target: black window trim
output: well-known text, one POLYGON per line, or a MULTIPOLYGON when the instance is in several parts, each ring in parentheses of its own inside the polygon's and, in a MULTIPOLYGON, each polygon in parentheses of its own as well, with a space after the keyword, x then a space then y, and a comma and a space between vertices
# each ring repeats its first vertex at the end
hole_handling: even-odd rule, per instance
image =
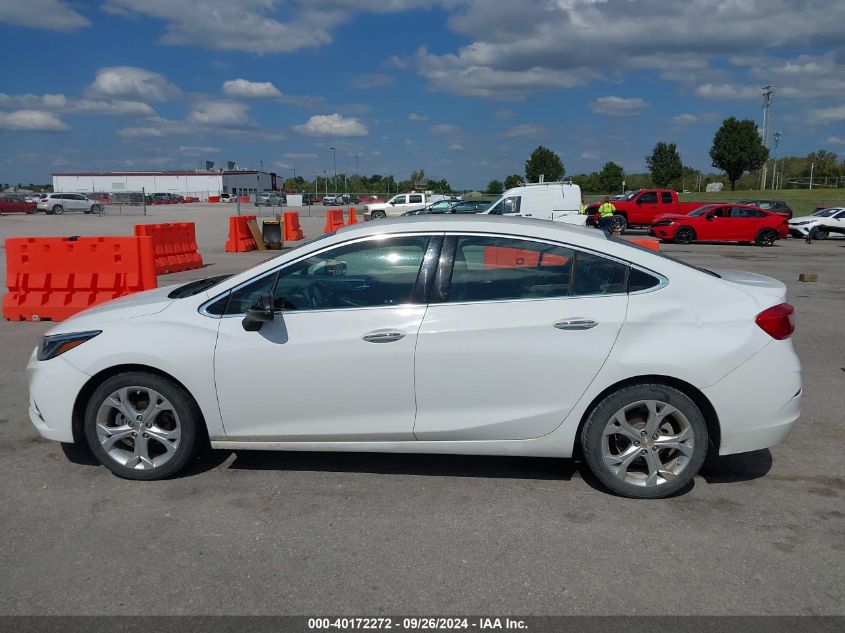
MULTIPOLYGON (((362 242, 405 237, 429 237, 429 243, 414 285, 411 301, 393 306, 367 306, 285 311, 290 313, 327 312, 338 310, 368 310, 388 307, 395 308, 405 306, 426 305, 427 301, 420 304, 416 301, 418 294, 417 288, 425 265, 432 266, 432 262, 427 262, 426 258, 431 250, 432 243, 436 241, 442 243, 443 231, 421 231, 419 232, 401 232, 386 234, 365 236, 336 243, 315 251, 311 251, 241 283, 217 294, 200 305, 198 312, 204 316, 216 319, 224 318, 243 317, 245 313, 226 314, 232 295, 238 290, 248 285, 271 276, 275 275, 271 289, 274 289, 279 275, 283 270, 308 258, 319 255, 330 250, 362 242), (228 296, 223 314, 217 314, 208 312, 207 308, 223 298, 228 296)), ((431 275, 432 279, 425 279, 430 286, 434 275, 428 270, 426 275, 431 275)), ((285 310, 275 310, 277 315, 285 310)))

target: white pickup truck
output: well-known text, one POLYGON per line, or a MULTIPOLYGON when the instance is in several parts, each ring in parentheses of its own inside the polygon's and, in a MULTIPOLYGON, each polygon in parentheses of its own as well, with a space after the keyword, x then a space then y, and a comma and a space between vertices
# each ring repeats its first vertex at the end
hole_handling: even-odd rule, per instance
POLYGON ((364 216, 365 220, 372 220, 401 216, 404 212, 425 207, 431 203, 449 197, 445 195, 416 192, 410 192, 396 195, 386 202, 370 204, 364 206, 364 216))

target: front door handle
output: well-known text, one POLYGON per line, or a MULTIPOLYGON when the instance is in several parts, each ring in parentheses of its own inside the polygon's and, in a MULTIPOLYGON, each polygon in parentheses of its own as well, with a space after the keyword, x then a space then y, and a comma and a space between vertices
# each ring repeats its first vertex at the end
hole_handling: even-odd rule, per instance
POLYGON ((362 337, 364 341, 374 343, 386 343, 398 341, 405 337, 405 333, 397 331, 379 331, 377 332, 373 332, 366 334, 362 337))
POLYGON ((573 318, 562 320, 554 324, 554 327, 561 330, 586 330, 598 326, 597 322, 593 320, 581 318, 573 318))

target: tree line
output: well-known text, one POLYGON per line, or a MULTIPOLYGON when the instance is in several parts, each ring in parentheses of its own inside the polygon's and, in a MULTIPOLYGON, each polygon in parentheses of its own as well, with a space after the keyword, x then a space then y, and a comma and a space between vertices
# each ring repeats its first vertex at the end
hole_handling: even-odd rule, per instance
MULTIPOLYGON (((574 175, 569 178, 586 193, 618 193, 624 187, 629 190, 652 187, 682 189, 703 188, 712 181, 729 184, 732 190, 756 188, 758 181, 757 171, 770 159, 769 151, 763 144, 756 124, 750 119, 740 120, 730 116, 715 133, 709 153, 713 166, 722 171, 703 174, 699 170, 684 165, 675 143, 663 141, 656 143, 650 155, 645 157, 646 172, 626 174, 621 166, 612 161, 606 162, 601 171, 574 175)), ((836 153, 819 150, 803 157, 787 156, 777 158, 777 172, 785 174, 795 184, 806 181, 813 174, 818 185, 826 178, 835 179, 840 186, 845 185, 845 160, 840 161, 836 153)), ((491 180, 484 193, 497 194, 527 182, 539 182, 541 174, 545 182, 560 181, 566 173, 564 164, 555 152, 539 145, 525 162, 525 175, 511 174, 502 181, 491 180)), ((785 183, 781 180, 781 187, 790 186, 790 181, 785 183)))

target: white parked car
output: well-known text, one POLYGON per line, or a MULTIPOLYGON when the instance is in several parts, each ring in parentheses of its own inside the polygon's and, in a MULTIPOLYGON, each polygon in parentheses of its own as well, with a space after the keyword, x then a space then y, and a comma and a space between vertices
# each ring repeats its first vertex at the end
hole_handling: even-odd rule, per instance
POLYGON ((225 203, 233 203, 237 201, 238 197, 232 194, 226 193, 220 193, 220 202, 225 203))
POLYGON ((67 211, 80 211, 86 213, 93 213, 97 214, 102 212, 102 205, 97 201, 91 200, 82 194, 76 193, 49 193, 40 198, 37 204, 37 209, 48 214, 61 214, 67 211))
POLYGON ((508 190, 486 210, 481 213, 491 215, 518 216, 556 221, 584 226, 588 217, 579 213, 582 200, 580 186, 569 182, 549 182, 547 183, 528 183, 508 190))
POLYGON ((832 233, 845 236, 845 207, 833 207, 819 210, 808 216, 794 217, 788 221, 789 234, 795 237, 807 237, 812 229, 814 231, 813 238, 818 239, 825 239, 832 233))
POLYGON ((754 273, 704 271, 588 229, 535 220, 431 215, 354 225, 325 236, 239 274, 129 295, 83 312, 49 329, 29 361, 30 418, 43 437, 63 442, 87 442, 100 462, 122 478, 150 480, 175 474, 209 441, 213 448, 583 457, 594 474, 613 492, 632 497, 663 497, 687 487, 710 451, 724 455, 771 447, 784 439, 800 415, 801 369, 791 341, 793 311, 781 282, 754 273))

